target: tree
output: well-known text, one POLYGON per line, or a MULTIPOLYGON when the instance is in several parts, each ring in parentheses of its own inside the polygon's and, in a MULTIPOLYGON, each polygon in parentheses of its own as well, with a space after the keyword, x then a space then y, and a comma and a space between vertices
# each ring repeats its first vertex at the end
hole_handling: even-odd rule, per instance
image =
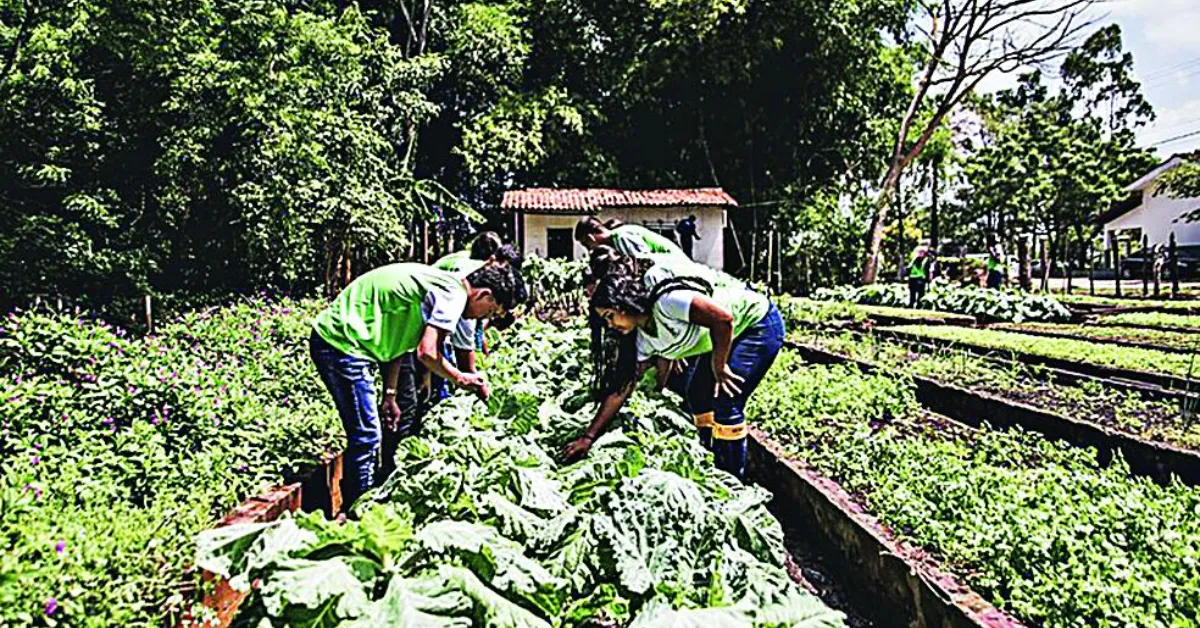
POLYGON ((1089 23, 1085 16, 1097 0, 927 0, 916 4, 916 13, 909 27, 909 41, 922 59, 912 95, 896 129, 885 174, 879 187, 875 209, 867 236, 861 279, 865 284, 874 282, 877 274, 878 256, 891 196, 902 172, 920 153, 944 118, 967 97, 984 78, 998 72, 1010 72, 1060 56, 1089 23))

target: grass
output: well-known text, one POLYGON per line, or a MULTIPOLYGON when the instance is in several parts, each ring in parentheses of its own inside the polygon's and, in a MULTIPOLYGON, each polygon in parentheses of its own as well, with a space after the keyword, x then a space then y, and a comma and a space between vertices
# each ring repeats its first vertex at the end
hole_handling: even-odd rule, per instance
POLYGON ((992 327, 1017 332, 1024 331, 1047 332, 1074 335, 1086 340, 1107 341, 1116 340, 1188 350, 1200 349, 1200 335, 1196 334, 1169 330, 1149 329, 1134 327, 1033 323, 1003 324, 992 327))

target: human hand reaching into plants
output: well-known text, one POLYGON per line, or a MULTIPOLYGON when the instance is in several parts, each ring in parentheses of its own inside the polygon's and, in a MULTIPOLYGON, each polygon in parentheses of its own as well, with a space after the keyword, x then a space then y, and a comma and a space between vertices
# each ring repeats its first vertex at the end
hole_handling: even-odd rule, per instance
POLYGON ((561 453, 561 459, 565 462, 571 462, 586 457, 590 451, 590 449, 594 442, 594 440, 591 436, 585 435, 580 438, 567 444, 563 449, 561 453))
POLYGON ((457 383, 459 387, 466 389, 478 396, 481 400, 486 401, 490 396, 490 387, 480 374, 476 373, 463 373, 457 383))

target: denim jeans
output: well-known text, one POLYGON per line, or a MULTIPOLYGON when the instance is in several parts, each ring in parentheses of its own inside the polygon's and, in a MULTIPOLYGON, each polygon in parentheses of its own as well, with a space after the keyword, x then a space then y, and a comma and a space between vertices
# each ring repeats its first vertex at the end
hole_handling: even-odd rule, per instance
POLYGON ((702 444, 713 451, 717 467, 744 480, 746 453, 746 434, 744 408, 747 401, 773 363, 783 344, 785 333, 784 323, 776 306, 772 304, 767 314, 756 324, 745 330, 734 340, 728 364, 732 371, 745 380, 739 387, 742 391, 734 396, 722 395, 714 398, 715 382, 711 366, 712 354, 708 353, 689 360, 683 373, 674 375, 668 382, 668 388, 684 397, 686 410, 693 414, 702 444))
POLYGON ((347 436, 347 444, 344 454, 343 499, 346 509, 364 493, 374 487, 376 465, 378 461, 382 434, 375 392, 375 362, 346 354, 330 345, 314 331, 309 338, 310 356, 325 386, 332 396, 347 436))

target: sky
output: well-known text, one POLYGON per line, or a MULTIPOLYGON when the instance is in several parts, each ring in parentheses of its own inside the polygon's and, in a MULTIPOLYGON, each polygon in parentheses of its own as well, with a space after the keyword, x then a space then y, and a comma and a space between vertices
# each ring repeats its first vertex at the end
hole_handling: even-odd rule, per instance
MULTIPOLYGON (((1102 5, 1096 16, 1099 21, 1097 26, 1114 22, 1120 25, 1125 49, 1133 54, 1135 77, 1142 83, 1144 95, 1158 114, 1155 122, 1138 130, 1138 136, 1142 146, 1152 146, 1163 156, 1200 149, 1200 0, 1110 0, 1102 5)), ((1012 86, 1014 77, 997 77, 986 82, 984 91, 1012 86)))

